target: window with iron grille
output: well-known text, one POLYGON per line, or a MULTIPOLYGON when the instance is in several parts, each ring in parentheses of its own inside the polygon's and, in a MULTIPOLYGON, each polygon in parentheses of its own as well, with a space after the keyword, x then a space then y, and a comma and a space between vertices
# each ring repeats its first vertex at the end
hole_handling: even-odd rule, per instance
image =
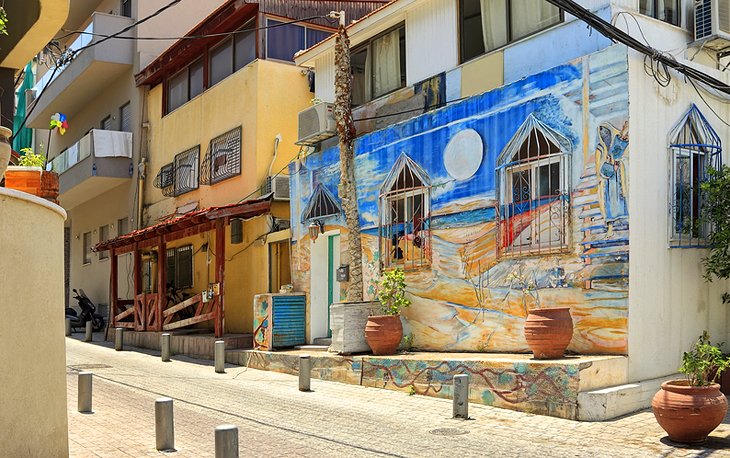
POLYGON ((379 232, 381 264, 384 269, 398 267, 406 270, 429 265, 431 260, 430 239, 430 206, 431 190, 430 179, 424 170, 404 153, 396 162, 381 188, 379 207, 380 222, 379 232))
POLYGON ((234 176, 240 175, 241 171, 241 158, 242 128, 239 126, 211 140, 201 168, 201 183, 208 185, 214 184, 234 176))
POLYGON ((174 163, 174 195, 178 196, 196 189, 199 187, 199 156, 200 146, 198 145, 175 156, 174 163))
POLYGON ((675 128, 671 136, 670 150, 672 162, 670 195, 671 201, 671 247, 704 247, 710 228, 702 218, 704 196, 700 186, 708 180, 709 168, 719 169, 722 165, 722 148, 719 136, 696 106, 692 106, 675 128))
POLYGON ((317 185, 303 214, 302 221, 304 222, 312 220, 316 220, 340 214, 341 210, 340 206, 337 202, 332 194, 321 183, 317 185))
POLYGON ((167 250, 166 271, 168 287, 172 287, 175 289, 193 288, 193 245, 187 245, 176 248, 170 248, 167 250))
POLYGON ((170 163, 161 167, 153 183, 156 188, 161 189, 163 195, 167 197, 171 197, 175 195, 174 178, 175 180, 175 170, 174 163, 170 163))
POLYGON ((572 146, 567 139, 534 117, 530 115, 501 153, 498 160, 499 192, 500 254, 513 256, 551 253, 564 250, 568 247, 569 207, 569 156, 572 146))

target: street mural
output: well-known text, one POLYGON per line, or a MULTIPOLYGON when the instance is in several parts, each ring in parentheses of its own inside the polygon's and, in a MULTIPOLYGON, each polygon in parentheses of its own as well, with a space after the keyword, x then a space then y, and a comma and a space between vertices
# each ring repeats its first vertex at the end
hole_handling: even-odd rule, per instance
MULTIPOLYGON (((625 47, 614 46, 550 70, 360 137, 356 143, 356 177, 368 298, 374 297, 381 268, 404 267, 412 306, 403 311, 406 335, 411 335, 413 348, 437 351, 528 352, 523 333, 525 319, 531 307, 569 306, 576 327, 569 351, 585 354, 626 354, 627 350, 629 140, 627 58, 625 47)), ((307 156, 290 167, 291 187, 293 281, 297 291, 310 291, 310 213, 304 214, 316 189, 323 188, 339 202, 338 187, 340 175, 337 146, 307 156)), ((342 213, 319 217, 326 230, 339 229, 344 252, 347 233, 342 213)))

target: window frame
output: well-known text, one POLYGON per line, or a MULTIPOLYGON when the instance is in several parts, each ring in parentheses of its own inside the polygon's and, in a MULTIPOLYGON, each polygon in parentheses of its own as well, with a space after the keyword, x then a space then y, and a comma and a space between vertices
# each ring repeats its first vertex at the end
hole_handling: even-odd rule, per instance
POLYGON ((408 60, 407 51, 408 39, 406 26, 406 22, 402 21, 396 25, 376 35, 365 40, 352 48, 350 55, 352 56, 366 49, 366 61, 372 57, 373 51, 372 46, 374 42, 395 31, 403 29, 404 49, 403 53, 404 59, 400 77, 401 77, 402 83, 399 87, 375 96, 373 88, 374 80, 374 67, 371 62, 368 69, 367 63, 365 68, 366 82, 370 87, 365 89, 364 100, 359 104, 352 102, 353 107, 361 106, 400 90, 408 86, 407 66, 408 60), (370 97, 367 98, 368 91, 370 97))
POLYGON ((642 12, 641 3, 639 1, 638 9, 640 14, 644 15, 673 26, 680 27, 682 26, 683 15, 682 12, 682 0, 672 0, 675 5, 676 18, 676 22, 667 21, 667 20, 659 18, 659 4, 657 0, 653 0, 653 7, 651 12, 642 12))
MULTIPOLYGON (((109 226, 110 225, 106 224, 99 227, 98 231, 98 242, 101 243, 109 240, 109 226)), ((99 260, 104 260, 109 258, 109 250, 104 250, 99 252, 99 260)))
POLYGON ((120 106, 119 111, 120 122, 119 123, 119 131, 124 132, 132 132, 133 127, 132 122, 131 102, 127 100, 127 102, 120 106), (128 126, 130 130, 125 130, 124 121, 125 118, 124 115, 125 110, 129 110, 129 119, 130 125, 128 126))
POLYGON ((119 15, 122 16, 131 18, 132 16, 132 0, 120 0, 120 11, 119 15))
POLYGON ((507 42, 490 50, 485 49, 481 54, 477 54, 471 57, 465 58, 464 45, 464 0, 458 0, 457 11, 458 17, 459 63, 463 64, 491 53, 498 51, 522 40, 528 38, 565 23, 565 14, 563 10, 559 8, 559 21, 541 28, 518 38, 514 38, 513 34, 512 13, 512 0, 502 0, 505 2, 506 14, 505 18, 507 35, 507 42))
POLYGON ((90 231, 83 233, 82 238, 82 266, 90 265, 92 262, 92 234, 90 231))
POLYGON ((172 286, 175 290, 189 289, 194 287, 195 280, 194 259, 195 252, 192 244, 180 245, 182 246, 168 248, 165 254, 166 258, 166 270, 167 283, 172 286), (183 285, 180 284, 180 276, 182 259, 179 253, 183 251, 190 251, 190 262, 189 266, 190 270, 190 280, 189 284, 183 285))
MULTIPOLYGON (((310 45, 308 42, 308 35, 309 31, 325 32, 333 35, 336 31, 322 27, 317 27, 312 24, 306 23, 305 22, 291 23, 291 19, 289 19, 273 15, 266 15, 264 18, 264 23, 266 27, 265 34, 265 45, 263 50, 263 54, 266 60, 294 64, 294 53, 289 61, 269 56, 269 34, 270 30, 269 21, 272 21, 305 29, 304 30, 303 43, 304 49, 307 49, 315 44, 320 42, 316 42, 310 45)), ((297 52, 302 50, 297 50, 297 52)))
POLYGON ((117 219, 117 236, 125 235, 125 234, 129 233, 129 219, 128 217, 125 217, 117 219), (123 232, 122 230, 124 226, 125 230, 123 232))
POLYGON ((112 117, 111 115, 107 115, 101 120, 100 125, 100 129, 103 130, 112 131, 113 129, 112 120, 113 122, 112 117), (105 128, 107 127, 107 122, 109 128, 105 128))

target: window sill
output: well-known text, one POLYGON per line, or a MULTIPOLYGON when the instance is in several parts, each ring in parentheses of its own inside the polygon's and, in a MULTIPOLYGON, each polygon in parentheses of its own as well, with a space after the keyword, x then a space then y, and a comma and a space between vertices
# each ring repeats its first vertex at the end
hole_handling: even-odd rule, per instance
POLYGON ((92 262, 90 261, 88 262, 86 262, 82 263, 82 267, 88 266, 92 265, 92 262))

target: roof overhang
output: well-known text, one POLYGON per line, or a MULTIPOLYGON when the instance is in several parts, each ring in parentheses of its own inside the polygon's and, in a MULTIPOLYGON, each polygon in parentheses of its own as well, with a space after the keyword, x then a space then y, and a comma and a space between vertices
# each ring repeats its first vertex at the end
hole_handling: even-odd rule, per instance
POLYGON ((55 35, 63 26, 69 14, 70 0, 21 0, 23 1, 3 2, 8 18, 7 30, 9 35, 0 35, 0 67, 18 69, 22 68, 53 39, 55 35))

